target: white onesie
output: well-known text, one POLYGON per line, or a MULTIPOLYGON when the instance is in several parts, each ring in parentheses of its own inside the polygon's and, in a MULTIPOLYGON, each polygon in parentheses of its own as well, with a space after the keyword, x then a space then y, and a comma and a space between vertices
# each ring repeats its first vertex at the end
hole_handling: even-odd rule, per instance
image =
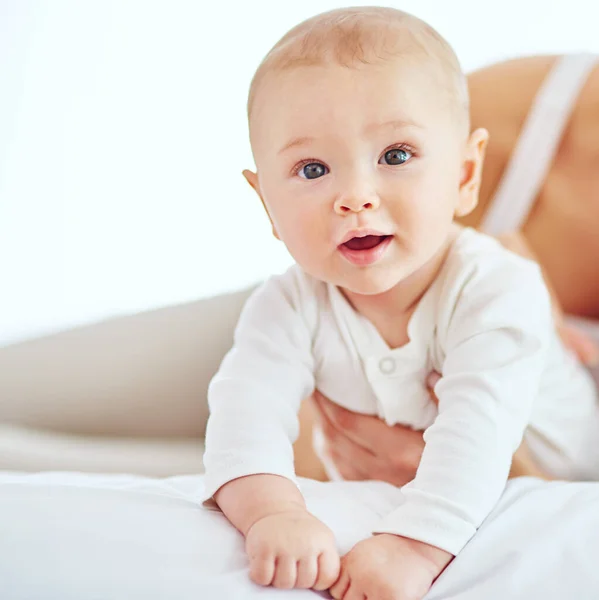
POLYGON ((248 301, 238 324, 233 347, 209 387, 210 416, 206 439, 206 498, 210 498, 223 484, 242 476, 261 473, 277 474, 295 481, 292 445, 298 434, 298 412, 301 401, 317 389, 332 400, 353 411, 380 416, 389 424, 401 423, 425 431, 426 447, 415 479, 402 489, 404 502, 382 520, 376 530, 417 539, 457 555, 497 502, 505 485, 513 455, 524 433, 539 462, 558 476, 584 478, 599 470, 589 452, 591 437, 599 432, 599 418, 594 387, 588 375, 562 346, 552 328, 549 300, 538 266, 503 249, 495 240, 466 228, 455 241, 440 272, 415 309, 408 325, 409 344, 391 350, 371 323, 354 310, 337 287, 315 280, 297 266, 263 284, 248 301), (433 369, 443 374, 435 390, 439 400, 438 410, 427 394, 424 378, 433 369))

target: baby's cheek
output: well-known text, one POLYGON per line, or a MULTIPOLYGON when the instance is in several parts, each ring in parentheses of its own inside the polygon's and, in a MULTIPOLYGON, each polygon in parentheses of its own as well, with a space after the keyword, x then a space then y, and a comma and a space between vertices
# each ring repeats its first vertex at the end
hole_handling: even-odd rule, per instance
POLYGON ((325 224, 331 220, 324 215, 304 209, 299 208, 289 212, 286 227, 291 242, 292 239, 295 245, 307 245, 322 244, 326 236, 325 231, 325 224))
POLYGON ((323 220, 315 220, 297 215, 293 222, 288 224, 283 240, 286 244, 287 248, 297 263, 313 275, 317 276, 321 275, 321 271, 330 251, 332 244, 330 240, 331 236, 323 226, 323 220))
POLYGON ((410 216, 413 227, 421 230, 425 228, 431 232, 440 233, 450 227, 454 214, 457 201, 454 194, 444 188, 439 189, 435 187, 427 190, 428 193, 418 202, 414 203, 410 216))

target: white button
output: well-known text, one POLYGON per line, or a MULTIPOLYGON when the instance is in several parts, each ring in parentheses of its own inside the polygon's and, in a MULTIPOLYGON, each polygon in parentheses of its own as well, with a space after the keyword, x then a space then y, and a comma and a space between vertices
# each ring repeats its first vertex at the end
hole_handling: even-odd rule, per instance
POLYGON ((388 375, 392 374, 395 370, 396 366, 395 360, 391 357, 384 357, 379 362, 379 370, 384 374, 388 375))

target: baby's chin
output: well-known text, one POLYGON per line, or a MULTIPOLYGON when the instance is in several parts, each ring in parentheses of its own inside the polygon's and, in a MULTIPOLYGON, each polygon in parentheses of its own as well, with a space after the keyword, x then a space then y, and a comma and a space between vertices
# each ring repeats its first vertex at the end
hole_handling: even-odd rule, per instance
POLYGON ((357 295, 368 296, 375 296, 387 293, 391 290, 399 283, 397 277, 391 277, 387 274, 367 272, 363 272, 351 277, 344 277, 334 284, 346 292, 357 295))
POLYGON ((366 267, 361 269, 343 264, 338 268, 330 268, 325 269, 319 268, 311 268, 307 265, 300 265, 304 271, 316 279, 325 283, 336 286, 346 292, 357 295, 370 296, 380 295, 390 291, 408 274, 399 273, 397 268, 393 269, 374 267, 366 267))

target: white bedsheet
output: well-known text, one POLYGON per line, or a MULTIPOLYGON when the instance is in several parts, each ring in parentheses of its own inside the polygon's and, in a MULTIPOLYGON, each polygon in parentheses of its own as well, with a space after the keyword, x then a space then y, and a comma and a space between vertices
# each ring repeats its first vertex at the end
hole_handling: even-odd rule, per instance
MULTIPOLYGON (((284 591, 260 588, 249 582, 242 538, 219 513, 199 507, 197 500, 202 490, 202 476, 190 476, 154 479, 133 476, 93 475, 70 473, 22 474, 0 473, 0 596, 1 600, 246 600, 259 597, 286 600, 315 600, 328 595, 309 591, 284 591)), ((448 568, 426 598, 430 600, 562 600, 567 597, 582 600, 599 598, 599 484, 543 483, 530 479, 512 481, 498 507, 459 557, 448 568)), ((302 484, 310 509, 334 529, 342 552, 368 533, 374 521, 394 505, 400 491, 378 482, 322 484, 304 480, 302 484)))

